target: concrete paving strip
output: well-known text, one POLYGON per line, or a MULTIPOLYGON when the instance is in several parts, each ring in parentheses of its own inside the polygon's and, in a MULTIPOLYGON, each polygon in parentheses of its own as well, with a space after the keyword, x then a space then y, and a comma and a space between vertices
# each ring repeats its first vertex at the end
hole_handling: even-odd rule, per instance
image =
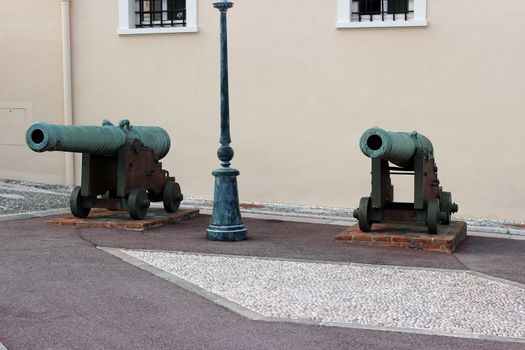
POLYGON ((7 350, 7 349, 1 342, 0 345, 0 350, 7 350))
MULTIPOLYGON (((461 332, 460 330, 450 331, 445 331, 437 329, 424 329, 417 327, 396 327, 350 322, 342 322, 322 321, 309 319, 274 317, 262 314, 216 293, 210 291, 171 273, 149 264, 144 261, 129 255, 120 249, 98 247, 126 262, 145 270, 226 308, 249 319, 272 322, 290 322, 299 324, 374 330, 432 335, 497 341, 525 343, 525 338, 520 337, 502 336, 461 332)), ((439 273, 448 272, 456 274, 461 273, 486 280, 507 285, 509 288, 516 287, 525 291, 525 285, 497 278, 472 271, 464 271, 440 269, 426 269, 410 267, 400 267, 386 266, 390 269, 426 271, 439 273)), ((261 260, 283 262, 297 262, 333 265, 345 265, 357 267, 382 268, 382 265, 375 265, 348 263, 338 263, 319 261, 264 258, 258 257, 245 257, 235 256, 236 259, 242 258, 255 260, 261 260)), ((170 252, 172 254, 217 257, 234 257, 224 255, 170 252)), ((131 252, 146 252, 143 250, 131 252)))

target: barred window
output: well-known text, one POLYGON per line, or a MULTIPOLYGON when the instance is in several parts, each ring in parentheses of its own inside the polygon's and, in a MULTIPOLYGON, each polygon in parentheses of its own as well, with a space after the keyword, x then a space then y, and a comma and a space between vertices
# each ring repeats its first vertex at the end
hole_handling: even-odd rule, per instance
POLYGON ((427 0, 337 0, 338 17, 337 28, 356 28, 379 27, 396 27, 419 26, 427 26, 427 21, 426 6, 427 0))
POLYGON ((186 26, 186 0, 136 0, 136 8, 135 12, 136 16, 136 27, 139 28, 166 27, 186 26))
POLYGON ((351 11, 351 20, 360 22, 365 21, 402 21, 406 21, 413 18, 413 0, 352 0, 351 11))
POLYGON ((409 1, 407 0, 389 0, 388 3, 387 9, 389 14, 405 14, 412 11, 409 10, 409 1))
POLYGON ((355 5, 357 5, 357 12, 353 12, 353 14, 356 13, 360 15, 368 15, 381 14, 382 2, 381 0, 360 0, 358 1, 354 1, 355 5))

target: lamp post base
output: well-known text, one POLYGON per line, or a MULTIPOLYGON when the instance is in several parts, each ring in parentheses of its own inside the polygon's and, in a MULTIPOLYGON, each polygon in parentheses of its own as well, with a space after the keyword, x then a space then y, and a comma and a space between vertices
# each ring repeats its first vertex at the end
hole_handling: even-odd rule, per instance
POLYGON ((215 170, 211 173, 215 178, 214 201, 212 218, 207 230, 207 239, 217 241, 240 241, 247 239, 247 230, 245 226, 240 213, 239 200, 237 185, 237 176, 240 174, 238 170, 227 167, 215 170))

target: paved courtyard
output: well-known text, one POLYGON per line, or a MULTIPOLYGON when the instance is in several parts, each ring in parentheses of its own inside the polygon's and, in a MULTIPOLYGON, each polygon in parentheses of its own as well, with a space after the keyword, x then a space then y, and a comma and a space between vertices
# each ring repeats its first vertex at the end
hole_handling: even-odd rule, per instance
POLYGON ((245 214, 250 239, 237 243, 211 242, 204 239, 209 218, 205 209, 200 217, 172 225, 141 232, 44 224, 42 216, 57 212, 28 212, 32 205, 19 203, 19 210, 11 209, 10 201, 23 201, 18 197, 46 195, 48 205, 44 209, 60 209, 67 200, 67 188, 36 188, 51 193, 31 192, 32 184, 7 183, 23 191, 0 189, 1 206, 9 207, 9 214, 3 213, 0 225, 0 343, 11 349, 279 349, 525 349, 525 241, 521 235, 478 233, 472 232, 462 247, 452 255, 418 251, 348 246, 331 238, 352 222, 339 219, 321 219, 245 214))
POLYGON ((322 325, 398 330, 469 337, 485 336, 490 339, 511 338, 506 340, 525 341, 525 286, 501 280, 495 280, 489 276, 469 271, 432 269, 364 264, 348 264, 233 256, 127 250, 119 251, 176 276, 226 300, 232 301, 246 310, 250 310, 269 319, 281 320, 316 321, 322 325))

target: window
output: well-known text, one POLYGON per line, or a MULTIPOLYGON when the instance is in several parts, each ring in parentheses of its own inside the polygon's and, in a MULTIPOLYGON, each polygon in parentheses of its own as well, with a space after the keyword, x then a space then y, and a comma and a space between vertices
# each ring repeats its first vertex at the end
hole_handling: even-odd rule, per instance
POLYGON ((418 26, 427 26, 426 13, 426 0, 338 0, 338 17, 337 28, 385 27, 418 26))
POLYGON ((135 22, 137 28, 146 27, 172 27, 179 26, 186 27, 186 0, 136 0, 136 11, 135 9, 136 18, 135 22))
POLYGON ((389 14, 404 14, 406 15, 409 11, 409 1, 407 0, 389 0, 387 4, 387 9, 389 14))
POLYGON ((396 21, 408 20, 413 18, 413 10, 411 10, 413 1, 407 0, 352 0, 351 9, 351 20, 360 22, 365 21, 373 22, 374 21, 383 21, 387 20, 396 21))
POLYGON ((119 34, 146 34, 169 33, 197 32, 197 0, 119 0, 119 34))
POLYGON ((359 15, 359 16, 366 15, 372 15, 379 14, 381 13, 382 5, 382 1, 380 0, 360 0, 358 1, 353 1, 354 4, 357 5, 357 12, 352 12, 353 14, 355 13, 359 15))

